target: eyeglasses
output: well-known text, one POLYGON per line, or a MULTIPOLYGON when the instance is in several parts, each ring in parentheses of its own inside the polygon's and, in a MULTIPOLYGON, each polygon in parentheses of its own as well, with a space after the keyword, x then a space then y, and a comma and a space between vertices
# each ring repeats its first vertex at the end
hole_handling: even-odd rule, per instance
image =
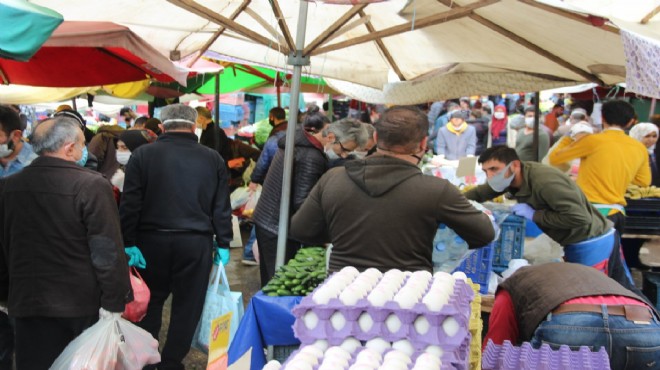
POLYGON ((346 153, 347 154, 353 151, 351 150, 349 150, 344 147, 341 142, 337 140, 334 144, 338 144, 340 146, 341 150, 342 153, 346 153))

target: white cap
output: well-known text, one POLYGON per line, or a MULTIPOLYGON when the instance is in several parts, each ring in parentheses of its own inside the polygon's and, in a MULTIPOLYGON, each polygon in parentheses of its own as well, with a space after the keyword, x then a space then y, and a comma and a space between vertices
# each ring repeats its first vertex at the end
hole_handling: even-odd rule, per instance
POLYGON ((577 134, 584 133, 593 134, 594 132, 592 127, 588 122, 584 121, 581 121, 571 126, 569 136, 574 139, 577 134))
POLYGON ((588 117, 587 111, 585 109, 581 108, 576 108, 574 109, 573 109, 570 115, 572 116, 577 115, 583 115, 584 117, 588 117))

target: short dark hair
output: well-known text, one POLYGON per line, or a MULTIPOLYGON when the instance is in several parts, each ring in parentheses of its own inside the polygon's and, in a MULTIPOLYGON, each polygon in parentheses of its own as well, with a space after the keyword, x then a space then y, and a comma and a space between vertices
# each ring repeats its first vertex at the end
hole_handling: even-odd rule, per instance
POLYGON ((11 132, 17 130, 21 130, 21 120, 19 114, 9 106, 4 105, 0 105, 0 128, 8 137, 11 132))
POLYGON ((126 113, 130 113, 132 111, 131 108, 127 107, 124 107, 120 109, 119 115, 122 116, 126 113))
POLYGON ((317 133, 324 129, 325 126, 330 123, 329 118, 325 115, 319 112, 314 113, 306 114, 303 122, 303 129, 308 132, 317 133))
POLYGON ((650 119, 650 122, 655 124, 660 127, 660 114, 655 114, 651 116, 650 115, 649 121, 650 119))
POLYGON ((527 112, 531 112, 535 114, 536 114, 536 108, 533 106, 529 106, 524 109, 524 114, 529 113, 527 112))
POLYGON ((272 115, 275 119, 280 120, 282 120, 286 118, 286 113, 284 109, 280 107, 274 107, 269 111, 269 115, 272 115))
POLYGON ((148 119, 146 116, 141 116, 137 118, 134 123, 134 127, 141 126, 145 125, 148 119))
MULTIPOLYGON (((415 150, 418 145, 427 135, 429 126, 428 117, 420 110, 414 106, 396 106, 386 110, 381 116, 374 126, 377 134, 377 145, 380 149, 397 152, 402 151, 409 152, 415 150)), ((398 153, 402 155, 408 153, 398 153)))
POLYGON ((626 101, 620 100, 611 100, 604 103, 602 107, 602 116, 605 122, 610 125, 614 125, 622 127, 626 127, 635 116, 636 114, 634 109, 632 105, 626 101))
POLYGON ((199 107, 195 107, 196 112, 197 110, 198 115, 208 119, 213 119, 211 111, 205 107, 201 106, 197 106, 199 107))
POLYGON ((491 160, 496 160, 503 163, 508 164, 516 160, 520 160, 515 150, 505 145, 498 145, 487 149, 482 152, 478 159, 479 164, 482 164, 491 160))
POLYGON ((483 104, 481 109, 487 113, 485 114, 491 115, 492 113, 492 111, 489 105, 483 104))
POLYGON ((151 118, 147 119, 145 124, 145 128, 150 130, 159 135, 162 133, 159 125, 162 123, 158 118, 151 118))

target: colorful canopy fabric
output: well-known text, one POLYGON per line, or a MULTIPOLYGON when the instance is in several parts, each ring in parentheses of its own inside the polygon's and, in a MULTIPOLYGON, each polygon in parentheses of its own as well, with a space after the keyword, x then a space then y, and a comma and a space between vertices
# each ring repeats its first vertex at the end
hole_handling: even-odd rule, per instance
POLYGON ((52 33, 63 21, 62 15, 50 9, 27 2, 23 0, 5 0, 0 3, 0 23, 2 27, 0 34, 0 58, 6 58, 21 61, 25 61, 29 60, 49 37, 52 33))

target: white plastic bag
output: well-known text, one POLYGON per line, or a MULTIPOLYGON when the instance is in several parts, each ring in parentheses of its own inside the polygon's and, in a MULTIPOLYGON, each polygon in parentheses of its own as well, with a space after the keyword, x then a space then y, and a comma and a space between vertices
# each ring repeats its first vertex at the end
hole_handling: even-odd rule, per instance
POLYGON ((121 317, 121 313, 111 313, 101 309, 99 321, 87 329, 69 344, 51 366, 50 370, 140 370, 146 365, 159 363, 161 358, 158 349, 158 343, 149 333, 126 320, 121 317))
POLYGON ((230 202, 232 210, 236 210, 246 204, 249 198, 250 192, 247 186, 243 186, 245 187, 240 187, 234 190, 230 195, 230 202))

